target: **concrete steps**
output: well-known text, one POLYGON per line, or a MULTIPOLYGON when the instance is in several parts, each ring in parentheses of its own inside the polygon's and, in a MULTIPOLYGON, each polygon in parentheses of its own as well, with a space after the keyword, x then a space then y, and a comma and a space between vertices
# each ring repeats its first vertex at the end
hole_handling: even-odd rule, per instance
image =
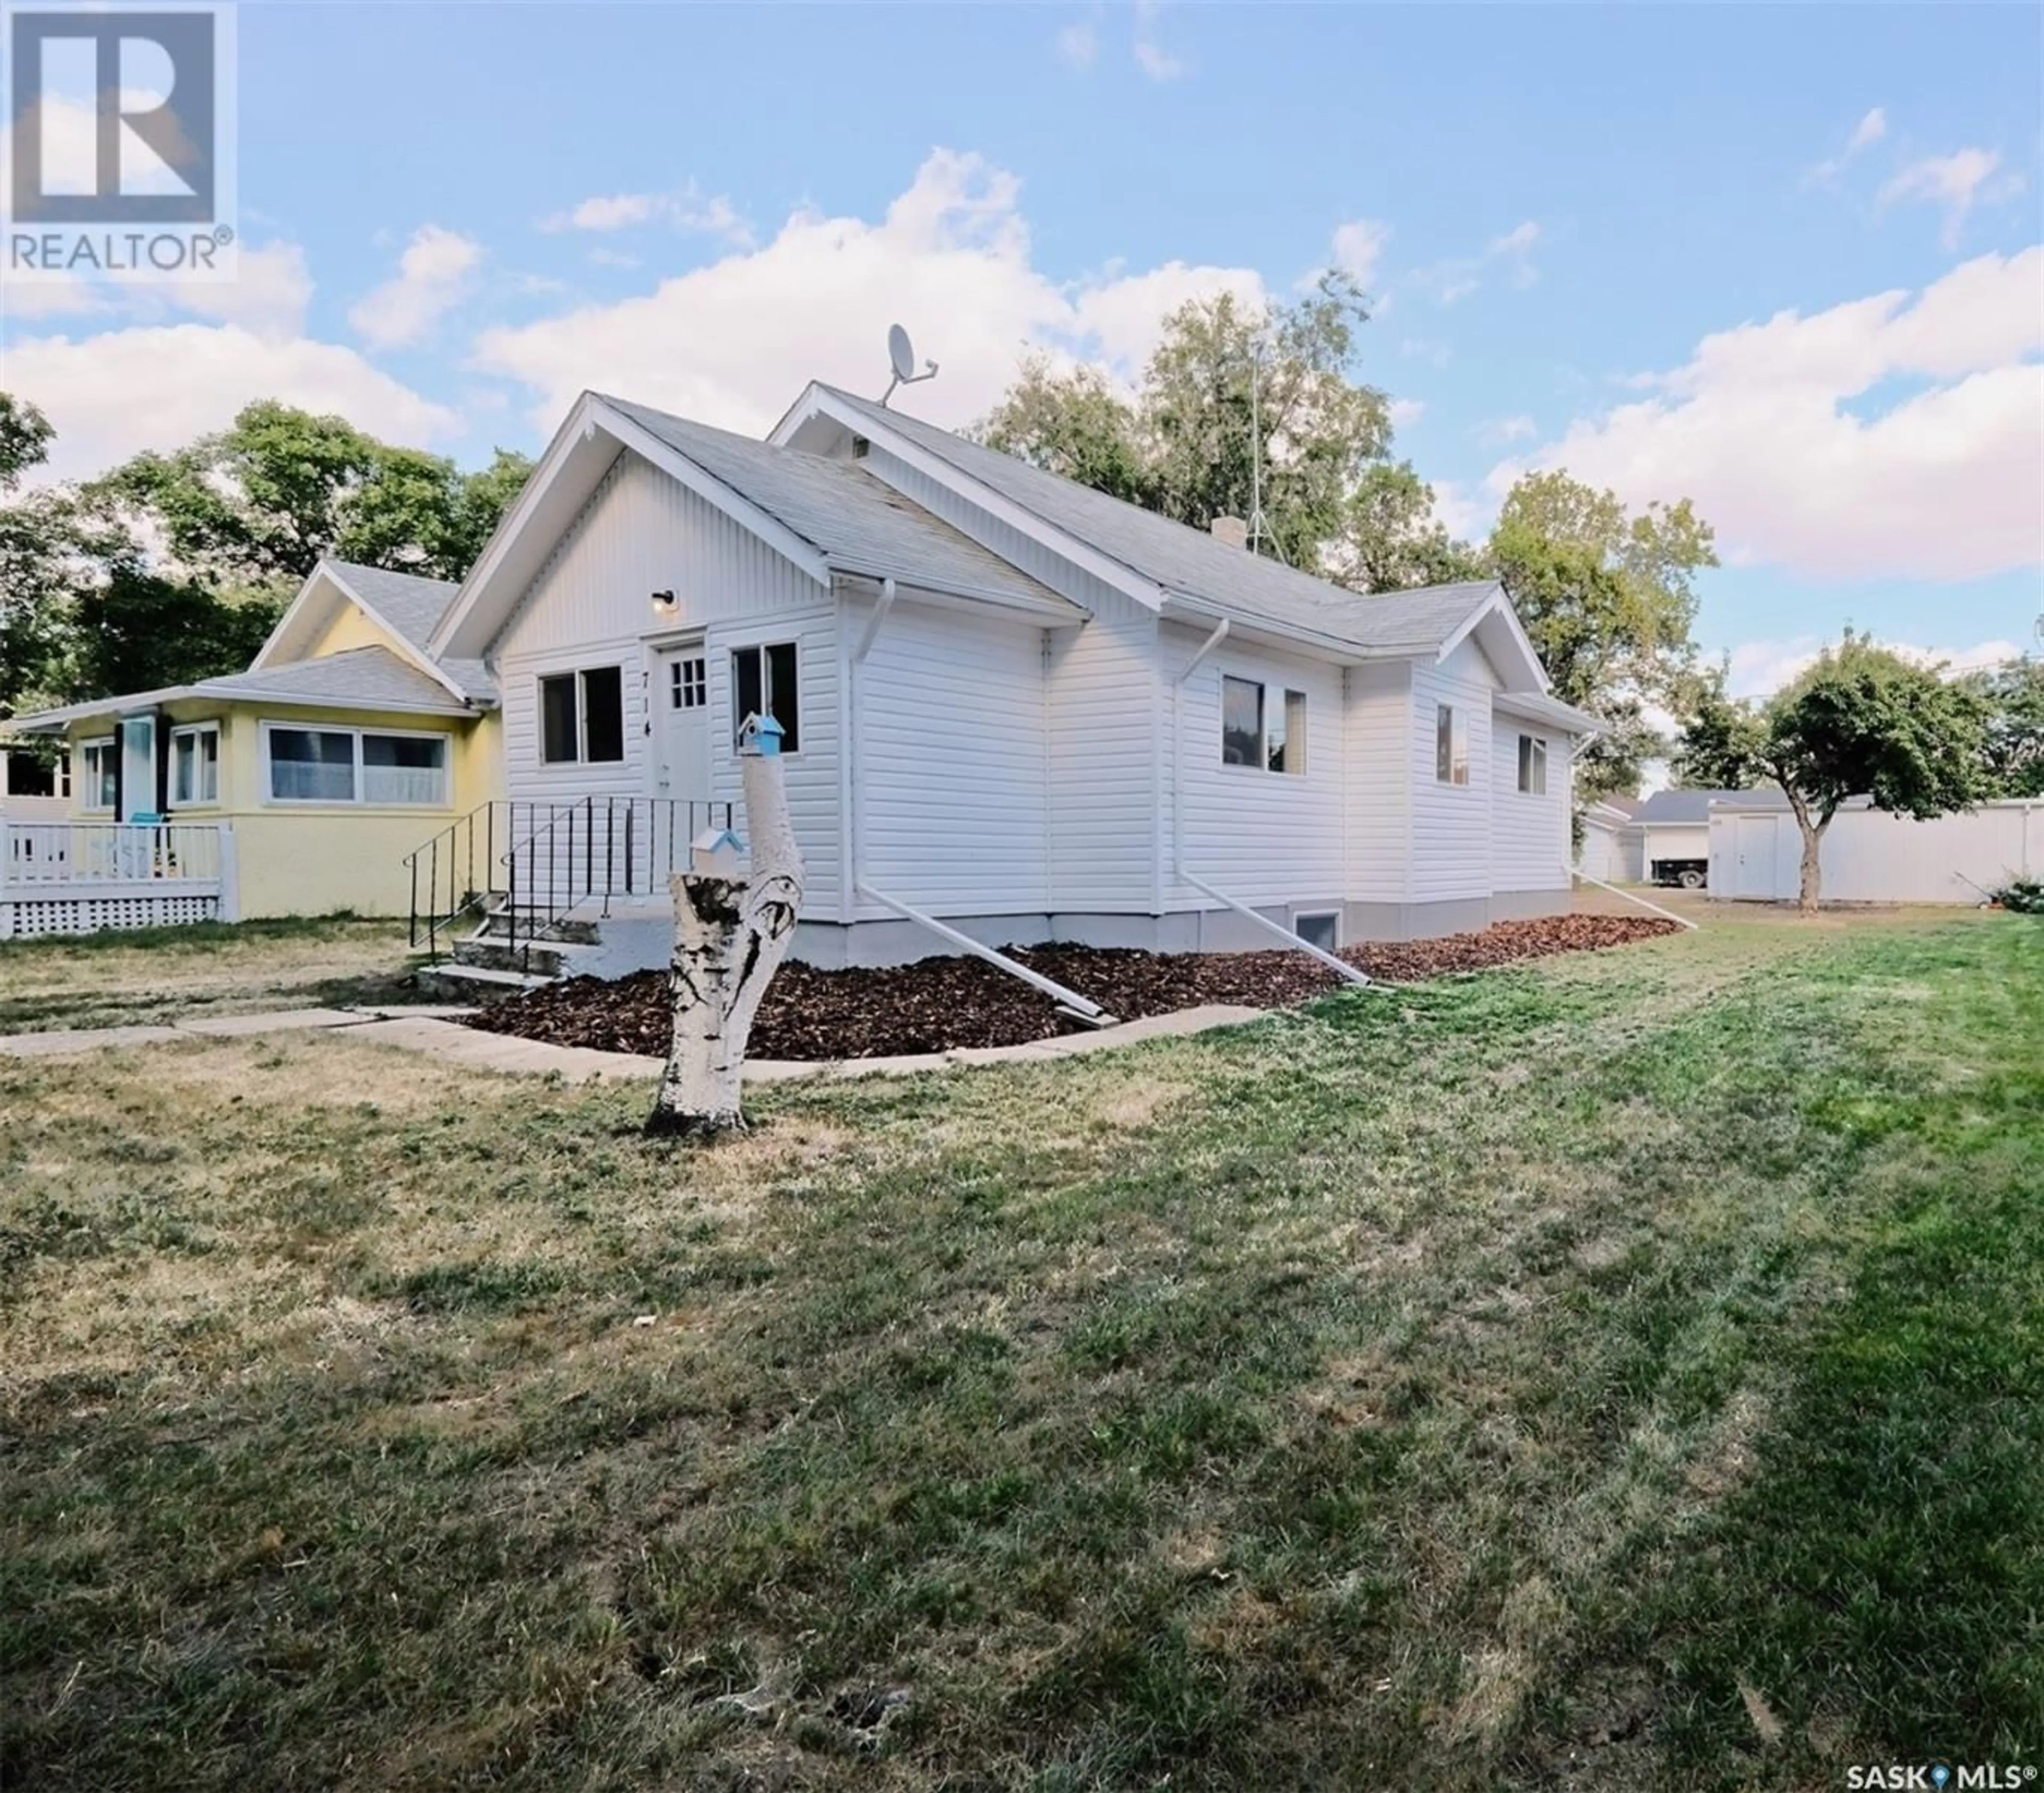
POLYGON ((458 959, 421 965, 414 975, 418 987, 458 1002, 478 1003, 543 987, 559 980, 556 977, 460 962, 458 959))

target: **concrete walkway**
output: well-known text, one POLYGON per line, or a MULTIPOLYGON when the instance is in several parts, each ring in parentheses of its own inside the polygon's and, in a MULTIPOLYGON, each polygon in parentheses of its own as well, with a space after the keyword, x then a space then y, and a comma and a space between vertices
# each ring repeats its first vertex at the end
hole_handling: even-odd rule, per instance
MULTIPOLYGON (((409 1007, 390 1009, 312 1009, 207 1018, 173 1023, 0 1036, 0 1056, 31 1057, 71 1056, 190 1037, 244 1037, 286 1031, 343 1031, 354 1038, 421 1052, 465 1068, 497 1073, 553 1075, 572 1083, 657 1079, 665 1061, 657 1057, 561 1046, 468 1028, 456 1018, 470 1012, 459 1007, 409 1007)), ((1192 1034, 1256 1019, 1263 1011, 1238 1006, 1211 1005, 1022 1045, 832 1062, 755 1060, 744 1068, 747 1083, 764 1083, 809 1077, 847 1077, 914 1074, 978 1064, 1051 1060, 1108 1050, 1149 1038, 1192 1034)))

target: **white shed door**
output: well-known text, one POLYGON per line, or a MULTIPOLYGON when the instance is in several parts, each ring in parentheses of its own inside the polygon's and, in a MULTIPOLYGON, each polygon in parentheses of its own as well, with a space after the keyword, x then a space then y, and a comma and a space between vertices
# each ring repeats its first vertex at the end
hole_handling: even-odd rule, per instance
POLYGON ((711 744, 706 651, 701 643, 665 652, 659 657, 655 701, 656 753, 654 764, 658 795, 677 799, 704 801, 711 795, 711 744))
POLYGON ((1777 895, 1774 884, 1777 818, 1769 815, 1735 817, 1734 842, 1735 854, 1733 896, 1748 899, 1771 899, 1777 895))

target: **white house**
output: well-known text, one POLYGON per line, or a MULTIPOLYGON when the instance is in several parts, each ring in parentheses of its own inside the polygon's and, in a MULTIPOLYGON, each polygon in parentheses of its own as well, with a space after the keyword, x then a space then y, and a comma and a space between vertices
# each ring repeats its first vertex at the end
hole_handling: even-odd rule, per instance
MULTIPOLYGON (((415 909, 440 930, 479 904, 601 925, 605 969, 666 960, 667 880, 701 825, 723 825, 740 795, 735 731, 755 709, 782 723, 788 787, 809 881, 797 955, 820 964, 889 963, 947 949, 932 921, 989 944, 1066 940, 1181 950, 1269 945, 1272 929, 1325 944, 1452 932, 1568 906, 1571 762, 1593 718, 1558 701, 1500 588, 1486 583, 1362 597, 855 396, 812 385, 764 442, 585 394, 458 593, 337 566, 317 573, 237 690, 294 680, 327 693, 335 654, 421 686, 415 730, 452 730, 449 746, 417 745, 419 796, 449 805, 444 821, 417 815, 406 864, 390 866, 389 900, 351 886, 357 908, 415 909)), ((248 712, 253 814, 362 802, 402 718, 318 730, 248 712)), ((245 886, 285 888, 252 866, 252 838, 240 852, 245 886)), ((106 726, 64 712, 41 720, 49 729, 106 726)), ((377 829, 398 825, 386 792, 377 829)))

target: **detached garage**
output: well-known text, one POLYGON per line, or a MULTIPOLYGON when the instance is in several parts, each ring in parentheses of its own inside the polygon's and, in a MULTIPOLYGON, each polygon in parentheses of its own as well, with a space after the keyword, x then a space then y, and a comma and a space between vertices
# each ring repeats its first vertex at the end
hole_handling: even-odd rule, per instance
MULTIPOLYGON (((1822 897, 1825 902, 1973 905, 2018 875, 2035 875, 2044 868, 2044 802, 2023 799, 1994 802, 1924 822, 1877 810, 1862 798, 1853 800, 1835 816, 1821 844, 1822 897)), ((1794 902, 1800 893, 1801 835, 1785 798, 1778 793, 1746 793, 1711 804, 1708 824, 1710 885, 1713 895, 1738 900, 1794 902)))

